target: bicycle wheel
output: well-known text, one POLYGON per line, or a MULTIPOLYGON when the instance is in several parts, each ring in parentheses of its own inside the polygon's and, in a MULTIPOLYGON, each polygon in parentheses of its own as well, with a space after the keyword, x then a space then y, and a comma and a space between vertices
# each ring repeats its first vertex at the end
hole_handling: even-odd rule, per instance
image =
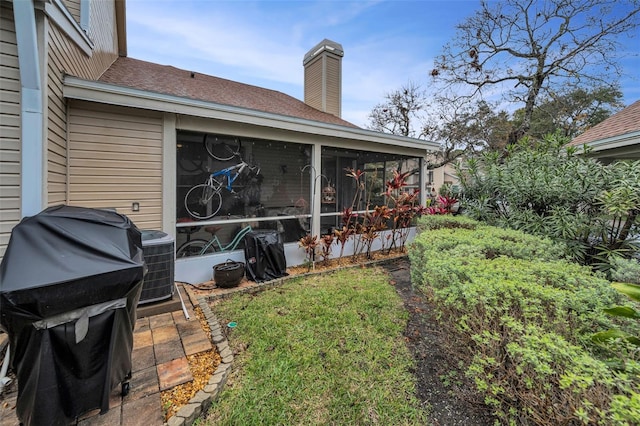
POLYGON ((179 168, 188 173, 192 173, 193 172, 202 170, 202 160, 196 158, 194 159, 188 159, 184 158, 177 161, 179 168))
POLYGON ((215 136, 205 135, 203 143, 206 150, 211 157, 220 161, 228 161, 240 154, 240 141, 237 137, 230 141, 219 141, 215 136))
POLYGON ((179 258, 209 254, 215 253, 215 249, 213 244, 209 244, 209 241, 202 239, 195 239, 190 241, 189 241, 180 246, 176 252, 176 257, 179 258))
POLYGON ((207 184, 199 184, 190 189, 187 193, 184 200, 184 204, 187 211, 193 218, 201 220, 211 218, 220 210, 222 203, 222 197, 220 193, 221 186, 217 184, 217 189, 207 184))

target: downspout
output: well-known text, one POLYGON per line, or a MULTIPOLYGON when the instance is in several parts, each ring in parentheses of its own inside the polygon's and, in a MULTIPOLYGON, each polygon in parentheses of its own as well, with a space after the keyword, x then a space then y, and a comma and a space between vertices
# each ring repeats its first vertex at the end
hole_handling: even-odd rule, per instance
MULTIPOLYGON (((21 217, 36 215, 40 211, 43 204, 43 135, 42 126, 43 114, 37 43, 37 37, 34 5, 33 0, 19 0, 13 2, 14 21, 16 32, 21 88, 21 217)), ((8 344, 0 372, 0 393, 10 381, 7 376, 7 372, 10 359, 10 348, 8 344)))
POLYGON ((34 0, 20 0, 13 2, 13 6, 19 61, 19 68, 21 85, 21 216, 23 217, 35 215, 41 211, 44 203, 43 190, 43 154, 44 150, 43 129, 43 101, 40 76, 40 66, 38 56, 37 34, 34 4, 34 0))

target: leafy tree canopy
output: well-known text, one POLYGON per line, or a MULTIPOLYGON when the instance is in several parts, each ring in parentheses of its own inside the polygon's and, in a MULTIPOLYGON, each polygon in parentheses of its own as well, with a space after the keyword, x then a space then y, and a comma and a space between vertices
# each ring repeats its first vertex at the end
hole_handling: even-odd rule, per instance
MULTIPOLYGON (((570 91, 552 92, 540 102, 538 106, 533 111, 530 128, 527 134, 536 139, 542 139, 545 135, 558 132, 562 135, 572 139, 607 118, 613 113, 623 108, 622 93, 618 87, 601 86, 593 89, 580 88, 570 91)), ((515 125, 519 127, 524 119, 525 111, 519 108, 513 115, 515 125)))

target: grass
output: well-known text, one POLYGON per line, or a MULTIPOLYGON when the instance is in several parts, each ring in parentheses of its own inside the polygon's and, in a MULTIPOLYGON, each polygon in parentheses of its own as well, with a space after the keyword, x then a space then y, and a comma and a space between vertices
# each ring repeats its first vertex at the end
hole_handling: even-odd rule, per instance
POLYGON ((205 423, 220 425, 258 424, 279 425, 375 424, 400 425, 426 424, 426 415, 415 395, 415 379, 411 372, 413 361, 402 336, 408 317, 384 270, 376 268, 346 270, 293 280, 277 288, 254 295, 240 295, 217 304, 212 308, 223 324, 234 321, 238 324, 229 334, 229 344, 238 353, 234 361, 234 371, 219 398, 210 410, 205 423))

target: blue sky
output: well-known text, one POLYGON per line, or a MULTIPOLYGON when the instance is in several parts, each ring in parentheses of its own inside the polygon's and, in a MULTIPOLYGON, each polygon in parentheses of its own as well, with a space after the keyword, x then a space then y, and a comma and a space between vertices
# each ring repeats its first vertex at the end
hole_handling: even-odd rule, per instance
MULTIPOLYGON (((455 36, 455 26, 479 8, 479 0, 363 1, 317 1, 307 0, 287 1, 265 0, 261 1, 201 0, 127 0, 127 26, 128 56, 280 91, 302 100, 304 96, 302 60, 306 52, 325 38, 342 44, 345 54, 343 61, 343 118, 359 126, 365 127, 370 110, 383 100, 385 94, 399 88, 410 80, 427 88, 430 80, 428 74, 433 66, 433 58, 439 54, 443 45, 455 36)), ((627 75, 622 81, 625 104, 629 104, 640 98, 640 57, 623 61, 627 75)), ((640 38, 622 40, 630 53, 638 55, 640 38)))

